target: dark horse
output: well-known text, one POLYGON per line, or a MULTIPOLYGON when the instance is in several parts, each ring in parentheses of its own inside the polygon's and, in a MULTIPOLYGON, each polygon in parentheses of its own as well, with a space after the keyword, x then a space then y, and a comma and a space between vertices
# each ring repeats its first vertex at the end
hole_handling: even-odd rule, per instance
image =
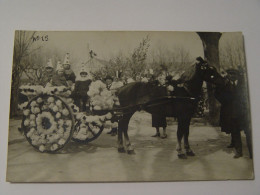
POLYGON ((184 137, 184 146, 186 150, 186 154, 191 156, 195 155, 191 149, 188 141, 190 121, 197 107, 198 98, 201 92, 203 81, 209 82, 215 84, 223 84, 223 79, 218 73, 215 67, 208 65, 208 63, 201 58, 197 58, 198 61, 187 71, 182 76, 180 80, 182 81, 182 86, 178 85, 179 87, 176 86, 170 97, 165 87, 161 87, 152 83, 146 83, 138 82, 130 83, 118 90, 117 94, 121 105, 124 109, 122 118, 119 120, 118 133, 118 152, 125 152, 124 144, 129 155, 130 154, 134 154, 134 150, 130 142, 127 130, 130 119, 136 111, 143 110, 149 113, 169 117, 176 117, 178 120, 178 127, 177 134, 178 142, 177 149, 179 158, 186 158, 186 155, 183 153, 181 145, 182 138, 184 137), (123 135, 124 133, 125 143, 123 143, 123 135))

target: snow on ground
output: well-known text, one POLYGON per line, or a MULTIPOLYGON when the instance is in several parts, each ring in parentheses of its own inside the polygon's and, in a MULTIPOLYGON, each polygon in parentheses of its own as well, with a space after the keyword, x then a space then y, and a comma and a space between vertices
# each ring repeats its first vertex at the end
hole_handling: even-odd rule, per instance
POLYGON ((129 129, 129 134, 131 142, 135 148, 136 155, 121 154, 117 152, 117 138, 106 134, 108 130, 105 130, 98 139, 86 145, 76 143, 72 141, 58 154, 45 154, 35 151, 31 145, 16 131, 21 122, 20 120, 10 120, 10 131, 9 138, 7 180, 15 182, 98 182, 105 181, 109 182, 122 181, 166 181, 189 180, 217 180, 240 179, 253 179, 253 165, 252 160, 248 158, 248 154, 245 142, 245 138, 243 135, 243 147, 244 157, 237 159, 233 158, 233 150, 225 148, 229 143, 229 136, 220 132, 219 128, 212 127, 201 123, 195 123, 190 126, 190 144, 196 155, 185 160, 177 158, 177 153, 175 150, 177 140, 176 138, 177 124, 174 120, 169 118, 167 130, 168 138, 166 139, 154 138, 150 136, 155 133, 155 129, 151 127, 151 115, 146 113, 139 112, 134 115, 130 122, 129 129))

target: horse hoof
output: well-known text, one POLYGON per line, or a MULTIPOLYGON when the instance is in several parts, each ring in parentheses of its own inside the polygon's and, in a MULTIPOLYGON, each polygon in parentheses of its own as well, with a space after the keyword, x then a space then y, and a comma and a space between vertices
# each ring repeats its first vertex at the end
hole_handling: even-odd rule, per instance
POLYGON ((121 153, 125 153, 126 152, 124 148, 118 148, 118 152, 121 153))
POLYGON ((185 155, 190 156, 195 156, 195 153, 193 151, 189 151, 185 153, 187 154, 185 155))
POLYGON ((135 154, 135 151, 133 150, 129 150, 128 149, 127 154, 131 155, 135 154))
POLYGON ((181 159, 187 159, 187 156, 184 154, 178 154, 178 158, 181 159))

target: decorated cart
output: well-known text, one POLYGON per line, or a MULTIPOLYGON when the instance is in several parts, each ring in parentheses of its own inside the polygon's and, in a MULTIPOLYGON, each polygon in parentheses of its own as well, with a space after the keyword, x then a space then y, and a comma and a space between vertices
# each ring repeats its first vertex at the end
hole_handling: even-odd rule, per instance
POLYGON ((23 110, 23 118, 21 128, 24 135, 30 144, 40 152, 54 153, 61 149, 71 140, 82 143, 87 143, 96 139, 102 132, 104 128, 112 128, 118 126, 117 122, 111 122, 111 119, 118 116, 114 114, 114 108, 119 104, 119 100, 112 92, 107 90, 105 84, 100 81, 96 81, 91 83, 88 93, 90 100, 88 103, 88 108, 86 112, 80 112, 80 109, 75 105, 71 95, 73 88, 69 88, 64 86, 54 87, 47 87, 45 88, 41 86, 24 85, 20 87, 21 93, 28 97, 29 101, 19 105, 19 108, 23 110))

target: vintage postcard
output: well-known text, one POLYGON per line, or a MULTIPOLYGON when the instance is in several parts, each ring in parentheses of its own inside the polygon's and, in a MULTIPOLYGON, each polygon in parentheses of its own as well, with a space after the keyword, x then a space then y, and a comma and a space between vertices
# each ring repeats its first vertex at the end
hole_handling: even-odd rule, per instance
POLYGON ((118 31, 24 31, 16 30, 14 38, 8 147, 8 159, 6 181, 11 182, 135 182, 168 181, 221 180, 243 180, 254 179, 252 136, 247 70, 244 49, 244 40, 241 32, 220 32, 118 31))

